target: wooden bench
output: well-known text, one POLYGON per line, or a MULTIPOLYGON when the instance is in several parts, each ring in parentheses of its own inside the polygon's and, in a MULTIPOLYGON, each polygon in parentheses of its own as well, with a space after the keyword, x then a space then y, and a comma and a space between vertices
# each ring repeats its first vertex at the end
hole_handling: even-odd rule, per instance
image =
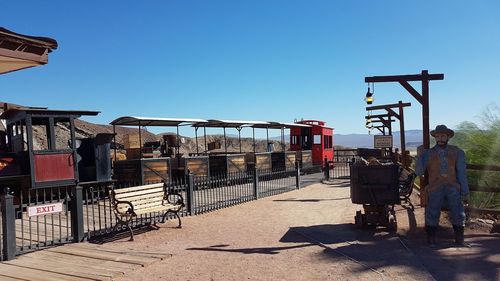
POLYGON ((164 223, 167 215, 172 212, 177 218, 179 223, 177 228, 181 228, 181 221, 178 212, 185 206, 183 198, 180 194, 173 192, 168 192, 167 186, 163 183, 156 183, 158 184, 153 184, 110 190, 110 194, 113 210, 118 220, 113 230, 116 231, 118 226, 126 226, 130 232, 130 241, 134 240, 132 229, 130 225, 133 218, 143 214, 147 214, 157 212, 164 212, 161 223, 164 223))

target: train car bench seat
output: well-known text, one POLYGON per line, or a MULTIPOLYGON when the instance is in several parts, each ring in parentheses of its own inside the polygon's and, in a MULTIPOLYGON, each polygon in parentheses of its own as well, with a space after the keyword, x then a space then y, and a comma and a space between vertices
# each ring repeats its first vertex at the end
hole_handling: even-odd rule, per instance
POLYGON ((114 227, 115 232, 119 226, 126 226, 130 232, 130 241, 134 241, 133 232, 131 226, 132 219, 140 215, 156 212, 164 212, 161 223, 164 223, 167 215, 173 213, 177 218, 179 223, 177 228, 181 228, 181 221, 178 212, 185 206, 183 198, 180 194, 173 192, 168 192, 167 186, 163 183, 158 183, 118 189, 113 189, 109 191, 113 210, 118 221, 114 227))

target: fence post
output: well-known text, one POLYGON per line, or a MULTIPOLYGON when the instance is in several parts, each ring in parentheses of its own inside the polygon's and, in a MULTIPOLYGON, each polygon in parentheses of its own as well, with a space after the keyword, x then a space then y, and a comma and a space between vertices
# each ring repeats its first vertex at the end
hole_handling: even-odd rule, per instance
POLYGON ((187 191, 186 189, 187 210, 190 215, 194 215, 194 175, 191 173, 190 172, 187 176, 187 191))
POLYGON ((324 163, 324 178, 325 180, 329 180, 329 169, 328 160, 325 156, 324 163))
POLYGON ((3 233, 3 253, 2 251, 3 260, 11 260, 15 258, 16 252, 16 239, 15 210, 13 202, 14 196, 10 194, 10 190, 7 186, 1 196, 2 227, 3 233))
POLYGON ((296 188, 299 189, 300 189, 300 168, 299 163, 297 160, 295 163, 295 168, 296 188))
POLYGON ((70 202, 71 220, 71 225, 72 229, 71 230, 74 242, 80 242, 84 240, 84 236, 85 234, 84 230, 83 209, 83 188, 77 184, 76 186, 72 187, 71 190, 72 197, 70 202))
POLYGON ((254 165, 253 182, 253 189, 255 201, 259 199, 258 189, 259 179, 259 174, 258 170, 254 165))

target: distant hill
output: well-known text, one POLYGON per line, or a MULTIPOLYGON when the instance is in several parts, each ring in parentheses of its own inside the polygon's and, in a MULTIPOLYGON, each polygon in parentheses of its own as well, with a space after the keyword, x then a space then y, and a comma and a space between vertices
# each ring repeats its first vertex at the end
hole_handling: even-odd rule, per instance
MULTIPOLYGON (((362 134, 345 134, 347 135, 339 134, 334 134, 334 145, 340 145, 346 147, 362 147, 373 148, 373 143, 374 135, 362 134)), ((422 130, 409 130, 405 132, 405 138, 406 148, 409 150, 413 150, 417 147, 422 144, 422 130)), ((400 148, 400 132, 393 132, 393 141, 394 147, 400 148)))
MULTIPOLYGON (((373 143, 374 135, 364 134, 334 134, 334 145, 338 146, 355 148, 360 147, 373 148, 373 143)), ((413 150, 417 147, 422 144, 422 130, 409 130, 405 132, 405 140, 407 149, 413 150)), ((400 132, 393 132, 393 142, 394 146, 400 148, 400 132)), ((270 138, 271 140, 280 141, 281 137, 279 136, 270 138)), ((285 137, 285 141, 289 143, 290 135, 286 134, 285 137)))

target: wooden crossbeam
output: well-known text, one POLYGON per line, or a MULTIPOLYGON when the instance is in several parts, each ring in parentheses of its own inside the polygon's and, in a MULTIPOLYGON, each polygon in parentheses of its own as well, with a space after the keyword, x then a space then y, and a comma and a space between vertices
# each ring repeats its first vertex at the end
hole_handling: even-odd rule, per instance
MULTIPOLYGON (((398 103, 394 104, 390 104, 374 106, 366 107, 367 112, 368 111, 373 110, 396 108, 399 108, 400 104, 398 103)), ((411 103, 401 103, 402 107, 406 107, 411 106, 411 103)))
POLYGON ((399 75, 381 76, 377 76, 365 77, 365 83, 389 82, 412 81, 435 80, 443 80, 444 78, 444 74, 416 74, 414 75, 399 75))

